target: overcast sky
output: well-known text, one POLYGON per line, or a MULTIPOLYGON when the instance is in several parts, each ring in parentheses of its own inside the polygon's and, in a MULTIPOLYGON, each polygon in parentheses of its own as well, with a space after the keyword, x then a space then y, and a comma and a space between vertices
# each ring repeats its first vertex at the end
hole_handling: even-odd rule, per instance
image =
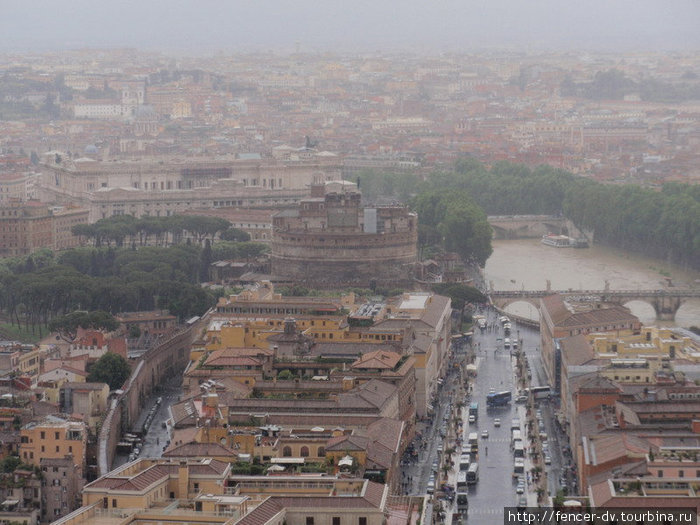
POLYGON ((126 46, 154 50, 200 53, 263 50, 290 51, 298 44, 302 51, 336 51, 409 49, 432 51, 467 51, 485 48, 561 49, 660 50, 700 50, 700 0, 294 0, 4 0, 0 0, 0 52, 14 51, 126 46))

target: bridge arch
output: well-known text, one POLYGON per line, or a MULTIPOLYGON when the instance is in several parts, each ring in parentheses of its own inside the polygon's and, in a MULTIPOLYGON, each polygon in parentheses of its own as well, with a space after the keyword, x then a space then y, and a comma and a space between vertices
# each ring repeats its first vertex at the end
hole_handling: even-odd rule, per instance
POLYGON ((657 318, 657 313, 652 303, 641 299, 634 299, 619 303, 623 306, 627 307, 633 315, 640 319, 643 324, 649 324, 654 322, 657 318))
POLYGON ((508 314, 523 318, 529 319, 535 322, 539 322, 540 317, 539 308, 539 300, 535 301, 527 300, 515 300, 510 302, 504 307, 500 309, 508 314))

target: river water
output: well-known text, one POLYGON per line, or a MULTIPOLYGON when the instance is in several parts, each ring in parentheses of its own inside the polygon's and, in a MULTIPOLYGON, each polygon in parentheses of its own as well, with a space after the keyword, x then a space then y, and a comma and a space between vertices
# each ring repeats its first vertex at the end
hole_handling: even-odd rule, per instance
MULTIPOLYGON (((487 287, 491 282, 495 290, 545 290, 549 279, 553 290, 573 289, 603 290, 607 279, 612 290, 660 289, 669 276, 674 286, 700 285, 700 272, 687 271, 663 261, 595 245, 587 249, 559 248, 543 245, 539 239, 520 239, 516 240, 493 240, 494 252, 487 262, 484 271, 487 287)), ((675 324, 684 327, 693 325, 700 326, 700 299, 694 299, 681 306, 676 315, 675 324)), ((645 324, 655 324, 674 325, 667 321, 661 323, 656 321, 653 308, 644 302, 634 301, 626 305, 645 324)), ((507 307, 510 312, 534 319, 539 318, 536 309, 523 301, 507 307)))

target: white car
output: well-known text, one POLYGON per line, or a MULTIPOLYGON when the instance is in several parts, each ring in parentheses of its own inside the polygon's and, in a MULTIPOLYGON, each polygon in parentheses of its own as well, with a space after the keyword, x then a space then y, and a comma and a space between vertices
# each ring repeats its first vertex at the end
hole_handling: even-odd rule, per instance
POLYGON ((481 435, 482 439, 488 439, 489 435, 489 434, 488 430, 483 430, 482 434, 481 435))
POLYGON ((468 422, 471 424, 476 422, 476 417, 474 415, 470 415, 468 419, 468 422))
POLYGON ((544 460, 545 464, 547 465, 551 465, 551 457, 549 455, 545 455, 544 460))
POLYGON ((495 427, 500 427, 501 423, 501 422, 499 418, 495 418, 493 422, 495 427))

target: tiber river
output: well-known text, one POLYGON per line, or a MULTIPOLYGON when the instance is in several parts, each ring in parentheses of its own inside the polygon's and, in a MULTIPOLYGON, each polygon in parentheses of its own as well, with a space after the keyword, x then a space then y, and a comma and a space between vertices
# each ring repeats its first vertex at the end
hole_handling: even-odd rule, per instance
MULTIPOLYGON (((605 247, 596 246, 586 249, 559 248, 543 245, 539 239, 521 239, 517 240, 493 240, 494 252, 487 262, 484 273, 487 285, 492 282, 495 290, 544 290, 549 278, 552 290, 578 289, 603 290, 607 279, 612 290, 658 289, 664 287, 667 275, 675 286, 700 286, 700 273, 685 270, 665 262, 605 247)), ((700 299, 694 299, 682 305, 676 315, 675 326, 687 327, 693 325, 700 326, 700 299)), ((652 305, 635 301, 625 305, 645 324, 655 324, 674 325, 668 321, 660 323, 656 320, 652 305)), ((509 312, 534 319, 539 318, 536 309, 523 301, 507 307, 509 312)))

